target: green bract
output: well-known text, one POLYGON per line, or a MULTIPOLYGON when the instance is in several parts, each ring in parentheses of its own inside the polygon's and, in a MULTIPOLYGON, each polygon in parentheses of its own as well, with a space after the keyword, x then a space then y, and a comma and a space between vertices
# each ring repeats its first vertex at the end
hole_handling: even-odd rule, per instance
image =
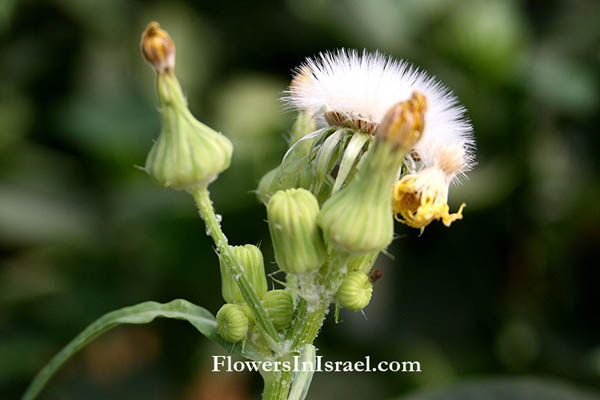
POLYGON ((370 271, 374 264, 380 252, 376 251, 374 252, 366 253, 355 257, 349 262, 348 267, 348 271, 358 271, 366 273, 370 271))
POLYGON ((391 243, 393 234, 392 188, 403 160, 404 150, 384 140, 376 140, 373 150, 369 152, 356 177, 342 189, 334 194, 325 202, 318 216, 318 224, 323 229, 324 235, 329 244, 341 251, 352 254, 358 254, 381 251, 391 243))
POLYGON ((160 185, 180 190, 192 191, 205 187, 216 179, 218 175, 229 167, 233 148, 231 142, 226 137, 195 119, 188 108, 179 83, 173 74, 160 73, 157 79, 157 86, 162 122, 162 129, 147 158, 145 169, 160 185))

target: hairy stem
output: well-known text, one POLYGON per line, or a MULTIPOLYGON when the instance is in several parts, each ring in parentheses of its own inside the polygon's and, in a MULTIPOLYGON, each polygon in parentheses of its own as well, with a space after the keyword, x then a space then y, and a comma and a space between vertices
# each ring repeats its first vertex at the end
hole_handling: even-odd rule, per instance
POLYGON ((296 306, 293 317, 291 326, 288 330, 286 336, 286 340, 294 339, 297 336, 303 325, 307 315, 307 303, 304 298, 300 298, 296 306))
POLYGON ((295 349, 306 344, 312 344, 316 338, 322 326, 330 305, 334 300, 335 295, 347 271, 347 266, 350 256, 346 254, 335 254, 324 267, 320 278, 318 278, 320 282, 325 289, 325 292, 321 294, 321 298, 318 304, 308 307, 307 312, 303 315, 298 315, 303 320, 295 320, 293 326, 300 325, 299 332, 293 336, 293 343, 290 349, 295 349))
POLYGON ((275 351, 279 351, 281 346, 279 344, 281 340, 274 326, 261 302, 243 272, 243 268, 235 258, 226 237, 222 231, 219 221, 215 214, 208 190, 205 188, 196 190, 193 194, 200 214, 206 225, 207 230, 207 234, 211 236, 219 254, 224 260, 226 266, 235 280, 240 289, 242 295, 255 316, 257 324, 271 347, 275 351))
POLYGON ((309 312, 301 326, 301 329, 295 337, 291 348, 296 349, 305 344, 312 344, 316 338, 322 326, 329 307, 329 302, 322 302, 315 309, 309 312))

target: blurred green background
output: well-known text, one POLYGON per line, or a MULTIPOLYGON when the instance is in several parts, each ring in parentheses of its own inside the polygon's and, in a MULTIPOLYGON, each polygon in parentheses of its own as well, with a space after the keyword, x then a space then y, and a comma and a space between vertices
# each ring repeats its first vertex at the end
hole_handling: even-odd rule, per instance
MULTIPOLYGON (((141 32, 149 20, 158 20, 177 42, 177 72, 196 116, 232 138, 235 148, 233 165, 211 188, 232 244, 261 243, 267 261, 273 260, 264 211, 251 193, 261 176, 280 161, 293 116, 278 101, 296 65, 319 51, 341 47, 378 50, 418 64, 452 88, 469 111, 478 142, 477 165, 469 180, 451 190, 452 207, 466 201, 465 218, 448 229, 435 222, 419 238, 418 231, 397 224, 398 238, 377 264, 384 272, 365 315, 342 311, 342 324, 327 323, 318 340, 319 351, 328 360, 358 360, 368 354, 375 360, 419 360, 422 374, 317 374, 309 398, 382 399, 470 399, 468 393, 491 389, 502 399, 521 399, 515 393, 530 393, 530 399, 600 398, 600 275, 598 267, 600 243, 599 169, 600 3, 596 0, 465 0, 342 0, 232 1, 0 0, 0 399, 17 398, 42 365, 88 323, 109 310, 151 299, 163 302, 182 297, 216 312, 221 303, 217 260, 189 195, 158 188, 136 165, 142 165, 159 127, 152 69, 142 61, 138 47, 141 32)), ((121 327, 100 337, 65 366, 40 398, 47 399, 254 399, 261 389, 258 375, 210 372, 211 355, 223 353, 183 321, 160 320, 145 326, 121 327)))

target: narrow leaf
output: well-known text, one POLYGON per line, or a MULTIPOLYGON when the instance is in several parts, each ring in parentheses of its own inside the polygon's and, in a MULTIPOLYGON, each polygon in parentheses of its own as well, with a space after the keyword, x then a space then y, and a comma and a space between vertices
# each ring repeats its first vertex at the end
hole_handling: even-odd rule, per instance
POLYGON ((100 334, 120 324, 143 324, 148 323, 159 317, 186 320, 207 338, 220 345, 230 352, 237 353, 254 360, 259 360, 263 359, 258 353, 248 346, 242 351, 241 345, 227 342, 218 335, 215 317, 207 310, 182 299, 178 299, 164 304, 151 301, 145 302, 132 306, 123 308, 110 312, 99 318, 78 335, 47 363, 32 381, 21 400, 32 400, 39 394, 49 380, 65 362, 87 344, 100 334))

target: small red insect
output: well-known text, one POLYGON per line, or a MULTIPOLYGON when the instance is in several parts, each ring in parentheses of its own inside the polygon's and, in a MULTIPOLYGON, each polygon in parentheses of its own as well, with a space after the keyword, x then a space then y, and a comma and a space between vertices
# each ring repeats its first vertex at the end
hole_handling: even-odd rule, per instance
POLYGON ((374 283, 382 277, 382 273, 380 269, 376 269, 372 271, 371 271, 369 275, 369 281, 372 283, 374 283))

